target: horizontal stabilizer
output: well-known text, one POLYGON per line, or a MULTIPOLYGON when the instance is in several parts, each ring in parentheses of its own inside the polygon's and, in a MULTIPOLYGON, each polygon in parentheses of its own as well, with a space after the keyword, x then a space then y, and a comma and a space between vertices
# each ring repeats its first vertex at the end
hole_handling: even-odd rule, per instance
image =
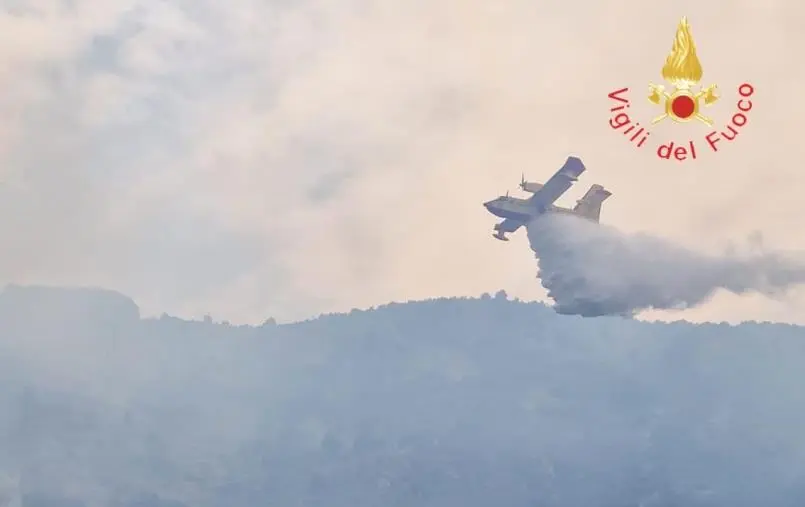
POLYGON ((599 184, 593 184, 584 195, 577 203, 573 210, 574 212, 583 217, 598 222, 600 218, 601 206, 604 201, 612 195, 612 193, 599 184))

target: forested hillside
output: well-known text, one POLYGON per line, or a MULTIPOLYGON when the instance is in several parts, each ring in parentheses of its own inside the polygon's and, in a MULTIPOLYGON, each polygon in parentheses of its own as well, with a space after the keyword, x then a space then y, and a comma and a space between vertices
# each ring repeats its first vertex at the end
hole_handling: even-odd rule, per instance
POLYGON ((476 299, 444 299, 391 305, 293 324, 252 327, 174 319, 141 319, 135 303, 117 293, 10 287, 0 297, 0 503, 30 507, 202 507, 310 506, 315 507, 539 507, 805 506, 805 328, 776 324, 663 324, 616 318, 589 319, 557 315, 546 306, 507 300, 504 294, 476 299))

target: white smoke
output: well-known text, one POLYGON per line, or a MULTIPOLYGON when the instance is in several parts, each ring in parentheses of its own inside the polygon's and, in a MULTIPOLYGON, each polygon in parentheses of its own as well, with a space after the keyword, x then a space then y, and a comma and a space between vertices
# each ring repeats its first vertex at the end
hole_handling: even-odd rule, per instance
POLYGON ((779 296, 792 286, 805 283, 805 258, 796 259, 782 254, 762 251, 755 238, 753 251, 744 253, 730 252, 719 257, 698 253, 645 234, 627 234, 608 226, 565 215, 545 215, 528 225, 528 238, 538 260, 539 276, 550 297, 555 302, 554 309, 560 313, 588 316, 623 315, 631 316, 645 309, 682 309, 694 307, 708 300, 717 289, 724 289, 737 294, 756 292, 771 296, 779 296))

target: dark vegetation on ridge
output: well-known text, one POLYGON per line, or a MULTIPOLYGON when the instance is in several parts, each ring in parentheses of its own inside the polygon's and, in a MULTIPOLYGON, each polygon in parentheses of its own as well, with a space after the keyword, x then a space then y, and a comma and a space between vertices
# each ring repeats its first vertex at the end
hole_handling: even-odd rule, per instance
POLYGON ((129 507, 382 506, 541 507, 805 506, 805 389, 805 328, 780 324, 727 324, 649 323, 619 318, 587 319, 557 315, 544 305, 509 301, 503 293, 478 299, 441 299, 390 305, 286 325, 236 326, 171 318, 142 319, 136 305, 123 295, 104 291, 11 287, 0 295, 0 506, 15 497, 26 507, 129 507))

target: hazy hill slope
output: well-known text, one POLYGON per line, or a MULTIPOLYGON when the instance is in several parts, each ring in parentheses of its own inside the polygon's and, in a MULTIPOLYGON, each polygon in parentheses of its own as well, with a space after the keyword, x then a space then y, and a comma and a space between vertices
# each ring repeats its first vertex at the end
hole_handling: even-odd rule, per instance
POLYGON ((498 298, 437 300, 393 305, 289 325, 238 327, 173 319, 139 320, 135 306, 118 294, 56 292, 17 288, 0 296, 0 470, 20 489, 25 506, 292 506, 645 506, 805 506, 805 390, 805 328, 768 324, 721 325, 651 324, 617 318, 587 319, 559 316, 546 307, 498 298))

